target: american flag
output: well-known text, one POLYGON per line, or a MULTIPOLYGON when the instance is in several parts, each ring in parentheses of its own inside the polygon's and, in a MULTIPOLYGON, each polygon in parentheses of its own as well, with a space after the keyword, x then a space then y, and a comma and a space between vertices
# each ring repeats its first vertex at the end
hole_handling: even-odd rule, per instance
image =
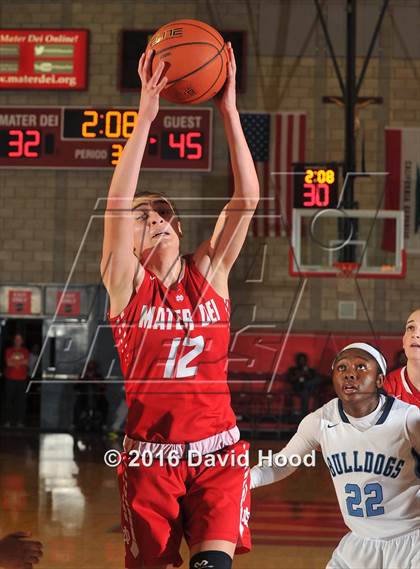
POLYGON ((293 200, 293 162, 304 162, 305 144, 306 114, 301 112, 289 112, 267 113, 245 112, 240 114, 241 122, 255 165, 260 184, 261 200, 252 224, 252 232, 255 237, 280 236, 285 226, 284 222, 290 223, 293 200))

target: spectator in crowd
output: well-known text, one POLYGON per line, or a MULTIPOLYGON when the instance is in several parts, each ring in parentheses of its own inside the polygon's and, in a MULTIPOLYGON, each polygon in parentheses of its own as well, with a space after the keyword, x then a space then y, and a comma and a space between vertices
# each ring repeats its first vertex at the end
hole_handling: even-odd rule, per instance
POLYGON ((301 408, 300 412, 303 417, 308 413, 310 397, 315 394, 315 388, 319 386, 322 382, 322 378, 317 374, 316 370, 308 366, 308 358, 307 354, 300 352, 295 355, 295 366, 289 368, 287 375, 287 379, 291 384, 294 392, 300 395, 301 403, 301 408))
POLYGON ((41 542, 24 539, 30 537, 31 533, 19 531, 5 536, 0 541, 0 566, 4 569, 33 569, 33 565, 38 563, 43 554, 42 549, 43 547, 41 542))
POLYGON ((74 410, 73 422, 76 430, 81 431, 86 431, 101 432, 106 424, 109 406, 106 396, 106 385, 103 383, 104 379, 98 368, 97 362, 93 360, 88 362, 85 373, 74 386, 77 394, 74 410))
POLYGON ((4 413, 5 421, 4 426, 8 427, 15 425, 20 428, 24 426, 25 421, 26 403, 26 392, 29 364, 29 350, 25 347, 23 335, 17 332, 13 339, 13 345, 9 347, 5 351, 5 364, 4 368, 5 388, 5 398, 4 396, 5 406, 4 413))
POLYGON ((407 362, 387 374, 384 383, 384 388, 387 393, 403 401, 420 407, 420 309, 417 309, 409 315, 406 322, 405 331, 402 340, 404 352, 407 362))

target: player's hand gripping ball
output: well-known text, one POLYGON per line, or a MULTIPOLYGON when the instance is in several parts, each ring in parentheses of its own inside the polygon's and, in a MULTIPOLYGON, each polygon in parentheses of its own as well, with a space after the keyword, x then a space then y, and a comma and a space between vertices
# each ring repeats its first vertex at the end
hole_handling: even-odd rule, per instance
POLYGON ((227 56, 225 43, 222 37, 214 28, 203 22, 196 20, 177 20, 163 26, 152 36, 146 50, 146 54, 153 49, 152 73, 162 60, 164 64, 163 74, 169 79, 167 85, 161 93, 162 97, 168 101, 180 104, 194 104, 204 102, 214 97, 222 87, 226 80, 227 56))

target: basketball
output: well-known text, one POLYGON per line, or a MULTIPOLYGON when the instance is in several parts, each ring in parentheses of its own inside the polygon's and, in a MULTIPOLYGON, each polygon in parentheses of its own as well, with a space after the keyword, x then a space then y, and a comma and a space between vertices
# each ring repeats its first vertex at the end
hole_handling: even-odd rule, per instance
POLYGON ((192 20, 178 20, 167 24, 162 27, 153 35, 148 44, 147 51, 152 49, 156 52, 153 58, 152 68, 153 72, 161 60, 165 65, 164 72, 168 79, 167 87, 162 91, 161 96, 171 102, 181 104, 195 104, 207 101, 216 95, 225 82, 227 73, 226 68, 227 59, 225 42, 221 35, 211 26, 202 21, 192 20))

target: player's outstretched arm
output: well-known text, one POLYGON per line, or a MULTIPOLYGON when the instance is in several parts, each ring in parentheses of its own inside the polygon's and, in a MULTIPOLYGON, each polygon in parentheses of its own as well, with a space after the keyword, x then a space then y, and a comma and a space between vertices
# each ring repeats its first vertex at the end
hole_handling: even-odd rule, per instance
POLYGON ((239 254, 245 240, 250 222, 259 200, 259 184, 252 157, 243 132, 238 111, 236 105, 236 87, 235 83, 236 65, 233 51, 230 43, 227 44, 228 66, 227 83, 221 96, 215 99, 223 121, 230 154, 234 178, 234 192, 232 198, 223 210, 218 220, 209 245, 209 253, 214 270, 220 264, 224 270, 228 273, 239 254))
POLYGON ((0 540, 0 566, 5 569, 32 569, 33 565, 37 564, 42 556, 42 546, 41 542, 24 539, 30 537, 30 533, 24 532, 17 532, 6 536, 0 540))
POLYGON ((151 67, 153 52, 149 51, 147 55, 142 55, 139 62, 138 71, 142 85, 138 116, 133 132, 126 144, 114 172, 108 194, 107 207, 105 216, 103 248, 101 266, 101 271, 104 284, 111 296, 112 304, 112 295, 116 296, 128 294, 128 300, 132 291, 132 285, 135 273, 138 268, 138 261, 133 252, 133 218, 131 212, 132 201, 136 190, 138 178, 151 124, 157 115, 159 108, 159 96, 167 82, 167 77, 161 77, 164 65, 162 61, 152 75, 151 67))
POLYGON ((271 460, 255 466, 251 470, 251 489, 273 483, 283 479, 292 474, 299 467, 290 465, 290 457, 298 455, 303 462, 304 456, 319 448, 320 430, 320 416, 316 413, 312 413, 303 419, 298 428, 297 432, 283 450, 278 453, 274 454, 271 460))

